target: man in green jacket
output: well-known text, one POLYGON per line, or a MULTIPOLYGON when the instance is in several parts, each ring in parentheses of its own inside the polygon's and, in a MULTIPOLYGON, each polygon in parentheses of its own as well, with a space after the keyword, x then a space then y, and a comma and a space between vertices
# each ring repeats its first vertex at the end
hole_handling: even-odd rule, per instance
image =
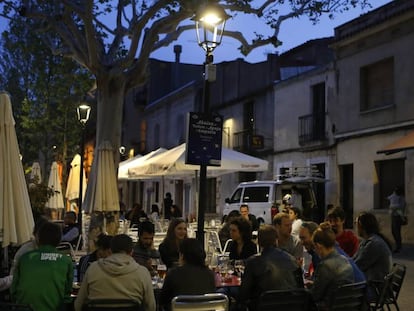
POLYGON ((30 305, 34 311, 52 311, 63 310, 65 303, 69 303, 73 279, 73 265, 70 257, 60 252, 56 248, 61 240, 62 235, 60 226, 51 222, 47 222, 40 227, 36 237, 39 246, 38 249, 31 251, 23 255, 20 259, 15 270, 11 290, 12 299, 17 303, 30 305))

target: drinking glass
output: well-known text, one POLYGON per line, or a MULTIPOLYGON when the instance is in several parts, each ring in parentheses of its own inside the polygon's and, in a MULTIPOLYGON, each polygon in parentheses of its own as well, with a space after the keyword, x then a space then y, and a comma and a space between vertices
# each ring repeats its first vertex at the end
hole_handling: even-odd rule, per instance
POLYGON ((245 266, 244 265, 244 261, 242 260, 235 260, 235 261, 234 265, 235 271, 240 278, 243 275, 245 266))
POLYGON ((161 279, 164 279, 167 271, 167 268, 165 264, 158 264, 157 266, 157 270, 158 274, 161 279))

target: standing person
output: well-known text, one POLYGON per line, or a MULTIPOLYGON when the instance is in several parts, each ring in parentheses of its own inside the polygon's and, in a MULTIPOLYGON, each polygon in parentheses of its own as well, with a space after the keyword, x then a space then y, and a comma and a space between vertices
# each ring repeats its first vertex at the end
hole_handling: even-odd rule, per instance
POLYGON ((120 234, 113 237, 111 244, 112 255, 92 263, 86 272, 85 276, 78 293, 75 303, 75 311, 81 311, 84 303, 89 299, 130 299, 139 302, 145 311, 155 311, 156 307, 151 277, 147 269, 139 264, 132 258, 133 242, 131 238, 124 234, 120 234))
POLYGON ((77 273, 78 282, 82 282, 87 269, 91 263, 96 261, 101 258, 105 258, 111 255, 111 241, 113 237, 102 233, 98 237, 95 243, 96 249, 91 253, 81 257, 79 263, 77 273))
POLYGON ((166 265, 168 269, 174 266, 178 265, 179 259, 179 248, 180 244, 187 236, 187 228, 186 224, 184 220, 179 218, 174 218, 170 221, 166 236, 163 241, 159 246, 160 255, 162 262, 166 265))
POLYGON ((362 239, 358 250, 354 256, 354 259, 359 268, 364 272, 368 282, 373 281, 383 280, 386 275, 390 272, 392 265, 392 259, 391 246, 385 236, 380 233, 379 224, 374 214, 367 212, 361 212, 357 218, 356 222, 357 224, 358 234, 362 239))
POLYGON ((338 286, 355 282, 354 281, 354 276, 352 267, 347 258, 341 255, 336 251, 335 246, 336 236, 328 222, 326 222, 319 225, 318 229, 313 234, 312 239, 315 249, 321 260, 316 269, 313 281, 310 286, 310 292, 315 303, 320 307, 319 309, 324 310, 323 307, 327 305, 328 301, 338 286))
POLYGON ((230 244, 229 249, 230 252, 229 257, 230 260, 237 260, 242 259, 244 260, 257 253, 257 246, 252 240, 252 234, 250 222, 243 217, 238 217, 233 219, 230 223, 230 234, 232 241, 230 244))
POLYGON ((278 247, 288 252, 298 260, 302 260, 303 256, 303 247, 300 240, 296 237, 292 235, 292 222, 288 214, 282 212, 275 215, 273 219, 273 225, 276 229, 278 237, 278 247))
POLYGON ((139 224, 138 230, 138 241, 134 247, 132 255, 136 262, 141 265, 147 268, 151 275, 155 275, 157 273, 152 266, 152 259, 156 259, 160 258, 159 252, 155 249, 153 244, 155 232, 154 224, 150 221, 146 221, 139 224))
POLYGON ((13 282, 11 288, 11 292, 12 300, 19 304, 27 304, 37 311, 52 311, 63 310, 65 303, 69 303, 71 300, 70 296, 72 288, 73 276, 73 265, 71 259, 57 250, 56 247, 60 243, 62 236, 60 225, 50 222, 45 222, 39 229, 36 237, 38 245, 38 248, 23 255, 19 260, 13 276, 13 282))
POLYGON ((394 192, 386 198, 389 200, 389 207, 391 215, 391 224, 392 234, 395 241, 396 247, 394 251, 396 253, 400 252, 402 244, 401 232, 401 228, 402 224, 401 218, 405 213, 405 200, 401 188, 398 187, 394 189, 394 192))
POLYGON ((277 238, 277 231, 272 225, 263 225, 258 232, 258 242, 261 249, 261 254, 256 256, 250 257, 246 262, 245 272, 242 276, 241 287, 236 301, 241 305, 248 306, 248 310, 256 310, 257 301, 260 295, 264 292, 270 290, 292 289, 302 287, 303 285, 301 270, 293 256, 280 249, 276 248, 277 238))
POLYGON ((336 240, 341 248, 351 257, 355 254, 358 249, 359 245, 359 241, 357 236, 350 230, 344 229, 344 225, 346 216, 343 208, 339 207, 335 207, 328 211, 327 217, 327 221, 331 224, 332 228, 336 235, 336 240))
POLYGON ((295 207, 296 207, 302 211, 303 211, 302 195, 301 194, 296 186, 292 186, 291 191, 292 189, 291 196, 291 197, 288 203, 292 206, 295 207))
POLYGON ((171 217, 171 207, 173 204, 173 202, 172 197, 170 192, 167 192, 163 201, 164 207, 164 218, 166 219, 170 219, 171 217))
POLYGON ((192 238, 188 238, 183 240, 179 247, 180 261, 180 265, 169 270, 168 271, 162 288, 160 300, 161 305, 164 306, 164 310, 170 310, 171 300, 178 295, 198 295, 210 293, 214 293, 216 289, 214 272, 207 267, 205 263, 206 253, 198 240, 192 238))
POLYGON ((259 224, 255 216, 254 215, 249 213, 249 207, 247 204, 243 204, 241 205, 240 206, 240 212, 241 216, 248 220, 251 224, 252 231, 257 231, 259 228, 259 224))

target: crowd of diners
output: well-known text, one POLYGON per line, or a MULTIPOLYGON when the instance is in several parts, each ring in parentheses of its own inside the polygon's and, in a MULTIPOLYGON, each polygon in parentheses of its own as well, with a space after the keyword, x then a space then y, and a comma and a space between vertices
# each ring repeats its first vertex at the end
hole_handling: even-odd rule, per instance
MULTIPOLYGON (((58 224, 42 219, 35 223, 34 238, 29 249, 21 253, 14 262, 12 275, 1 280, 10 284, 10 295, 13 302, 31 305, 35 311, 62 311, 72 304, 75 311, 81 311, 85 302, 92 299, 122 298, 137 301, 148 311, 161 310, 170 311, 171 300, 178 295, 191 295, 221 292, 229 296, 231 310, 256 310, 258 298, 264 292, 269 290, 307 288, 312 299, 315 310, 323 310, 334 289, 341 285, 365 281, 369 284, 383 279, 392 269, 392 254, 390 242, 380 232, 377 218, 371 212, 361 212, 355 219, 356 233, 344 228, 345 212, 340 206, 330 209, 324 222, 319 224, 301 219, 301 209, 292 207, 274 216, 273 223, 259 226, 254 216, 249 214, 248 205, 242 205, 239 211, 232 211, 225 220, 219 232, 221 242, 231 239, 228 250, 230 261, 243 260, 245 268, 241 278, 240 286, 228 288, 216 285, 217 270, 206 262, 206 253, 199 241, 187 236, 187 223, 181 218, 171 218, 165 238, 158 249, 154 248, 154 223, 149 219, 138 222, 138 240, 135 244, 129 235, 122 234, 111 236, 101 234, 96 241, 96 249, 80 259, 75 276, 80 285, 76 298, 71 297, 74 273, 72 260, 56 249, 62 239, 62 229, 58 224), (154 262, 163 263, 168 269, 160 289, 155 287, 153 281, 157 276, 157 267, 154 262), (253 228, 257 230, 257 240, 252 237, 253 228)), ((374 295, 372 291, 367 295, 374 295)))

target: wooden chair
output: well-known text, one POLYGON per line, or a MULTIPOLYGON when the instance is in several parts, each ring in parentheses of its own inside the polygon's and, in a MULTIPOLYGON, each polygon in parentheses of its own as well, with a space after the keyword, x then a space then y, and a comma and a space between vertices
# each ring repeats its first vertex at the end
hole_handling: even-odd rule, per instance
POLYGON ((261 294, 258 301, 256 310, 265 311, 305 311, 310 310, 311 301, 309 291, 302 288, 286 290, 273 290, 267 291, 261 294))
POLYGON ((360 282, 358 283, 354 283, 342 285, 337 288, 331 298, 327 307, 327 310, 332 311, 363 311, 368 309, 367 292, 367 286, 366 282, 360 282))
POLYGON ((86 301, 82 307, 82 311, 139 311, 144 311, 144 309, 139 302, 129 299, 95 299, 86 301))
POLYGON ((226 295, 218 293, 209 293, 211 294, 199 295, 183 295, 177 296, 172 299, 171 306, 171 311, 229 311, 229 301, 226 295))
POLYGON ((3 311, 33 311, 33 310, 30 305, 23 304, 19 304, 4 302, 0 302, 0 310, 3 311))

